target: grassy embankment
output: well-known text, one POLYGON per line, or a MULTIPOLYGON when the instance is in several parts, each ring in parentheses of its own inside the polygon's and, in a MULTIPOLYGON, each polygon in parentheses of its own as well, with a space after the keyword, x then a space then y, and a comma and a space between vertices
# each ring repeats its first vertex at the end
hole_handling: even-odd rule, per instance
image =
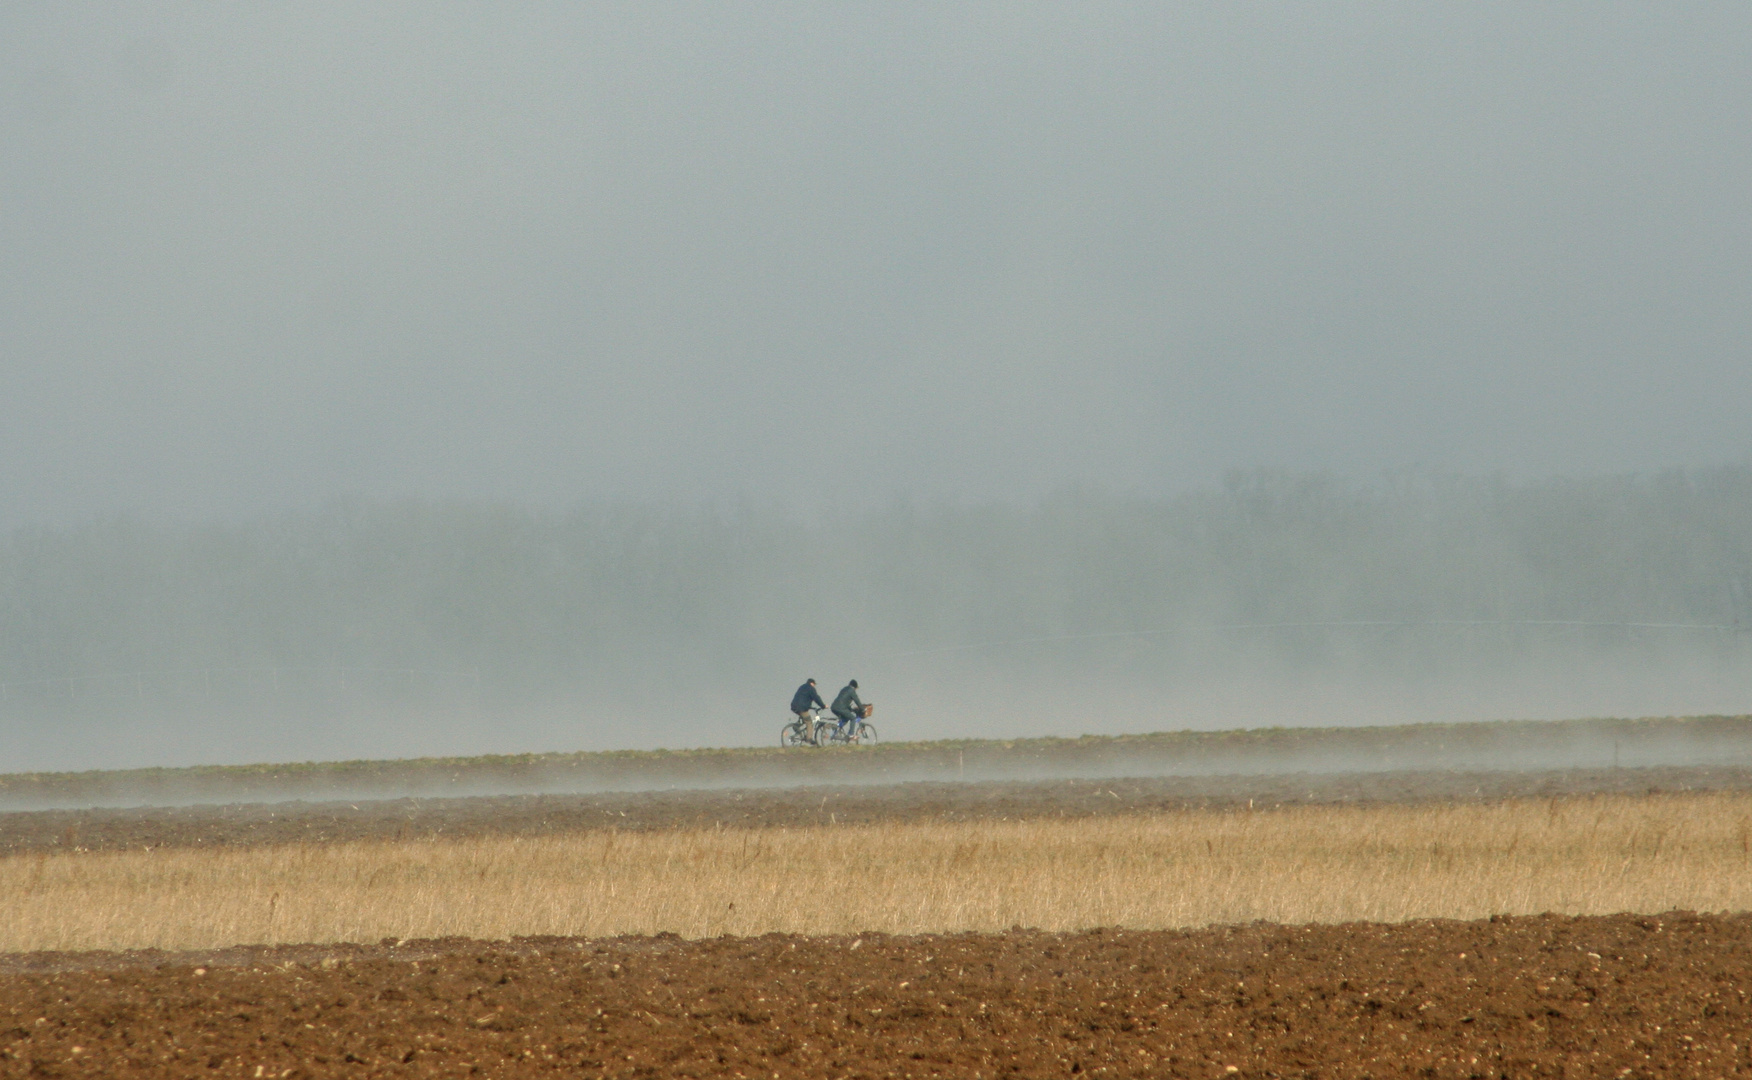
POLYGON ((374 941, 384 937, 595 935, 673 931, 689 937, 783 931, 822 933, 1000 930, 1017 924, 1055 930, 1095 926, 1184 927, 1262 919, 1288 923, 1478 917, 1493 914, 1752 910, 1752 795, 1701 794, 1423 806, 1310 807, 1254 812, 1199 811, 1094 820, 890 824, 781 830, 592 831, 553 837, 28 855, 0 859, 0 950, 210 947, 236 943, 374 941))
POLYGON ((1588 767, 1673 763, 1673 752, 1691 747, 1690 760, 1712 761, 1708 747, 1726 748, 1743 758, 1752 754, 1752 717, 1708 717, 1430 724, 1344 728, 1283 728, 1004 740, 891 741, 868 747, 827 749, 743 748, 534 754, 376 761, 320 762, 61 773, 0 774, 0 809, 254 801, 295 798, 312 800, 546 791, 631 790, 656 787, 731 786, 973 779, 1042 775, 1102 777, 1187 772, 1237 772, 1395 768, 1588 767))

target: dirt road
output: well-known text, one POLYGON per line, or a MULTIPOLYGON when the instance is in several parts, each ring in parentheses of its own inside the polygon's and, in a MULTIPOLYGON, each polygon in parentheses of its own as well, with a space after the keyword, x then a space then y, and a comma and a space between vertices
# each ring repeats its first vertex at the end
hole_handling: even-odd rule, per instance
POLYGON ((1723 1076, 1752 1071, 1752 917, 1662 917, 1526 918, 1464 923, 1231 928, 1202 931, 835 938, 528 940, 493 945, 459 940, 329 949, 238 950, 208 955, 9 956, 0 979, 0 1077, 394 1077, 575 1075, 629 1077, 1329 1077, 1723 1076))

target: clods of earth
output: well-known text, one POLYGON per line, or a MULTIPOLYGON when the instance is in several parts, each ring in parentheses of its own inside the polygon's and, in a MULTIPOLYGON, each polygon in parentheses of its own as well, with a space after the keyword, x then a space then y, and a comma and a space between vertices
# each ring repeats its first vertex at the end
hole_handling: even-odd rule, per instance
POLYGON ((0 1077, 726 1077, 1370 1077, 1721 1076, 1752 1072, 1752 916, 1539 917, 1396 925, 1254 926, 1185 932, 1092 931, 1084 933, 725 939, 653 938, 387 942, 374 946, 243 948, 208 954, 29 954, 0 960, 0 1077))

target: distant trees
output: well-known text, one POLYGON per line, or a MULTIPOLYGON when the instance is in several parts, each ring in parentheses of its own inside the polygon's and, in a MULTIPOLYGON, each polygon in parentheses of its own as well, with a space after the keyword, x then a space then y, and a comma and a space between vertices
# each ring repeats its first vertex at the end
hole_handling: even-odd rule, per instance
MULTIPOLYGON (((454 501, 348 502, 231 525, 175 526, 120 519, 63 529, 22 528, 0 540, 0 680, 263 664, 477 670, 505 692, 541 697, 593 679, 657 670, 702 674, 779 664, 824 650, 862 657, 984 645, 1021 638, 1178 631, 1159 659, 1168 666, 1221 652, 1266 652, 1285 663, 1433 664, 1455 649, 1512 651, 1526 646, 1527 622, 1752 624, 1752 469, 1730 468, 1646 476, 1514 482, 1494 478, 1410 477, 1364 486, 1298 473, 1236 473, 1220 487, 1156 501, 1089 490, 1068 491, 1028 506, 895 504, 827 523, 628 505, 585 506, 562 512, 454 501), (1322 623, 1446 624, 1452 633, 1365 634, 1339 625, 1240 630, 1236 626, 1322 623)), ((1580 629, 1540 637, 1591 650, 1636 642, 1635 632, 1580 629)))

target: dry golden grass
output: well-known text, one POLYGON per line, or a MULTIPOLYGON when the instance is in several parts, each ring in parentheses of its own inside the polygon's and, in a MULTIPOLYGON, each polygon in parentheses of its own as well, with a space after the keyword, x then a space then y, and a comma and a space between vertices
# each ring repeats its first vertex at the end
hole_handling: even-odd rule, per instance
POLYGON ((1265 919, 1284 923, 1477 917, 1492 913, 1745 910, 1752 907, 1752 795, 1707 794, 1415 807, 1308 807, 1265 812, 1193 812, 1144 817, 953 824, 920 823, 794 830, 691 830, 645 833, 590 832, 558 837, 14 856, 0 861, 0 950, 209 947, 237 943, 375 941, 383 937, 597 935, 674 931, 684 935, 946 931, 1008 928, 1184 927, 1265 919))

